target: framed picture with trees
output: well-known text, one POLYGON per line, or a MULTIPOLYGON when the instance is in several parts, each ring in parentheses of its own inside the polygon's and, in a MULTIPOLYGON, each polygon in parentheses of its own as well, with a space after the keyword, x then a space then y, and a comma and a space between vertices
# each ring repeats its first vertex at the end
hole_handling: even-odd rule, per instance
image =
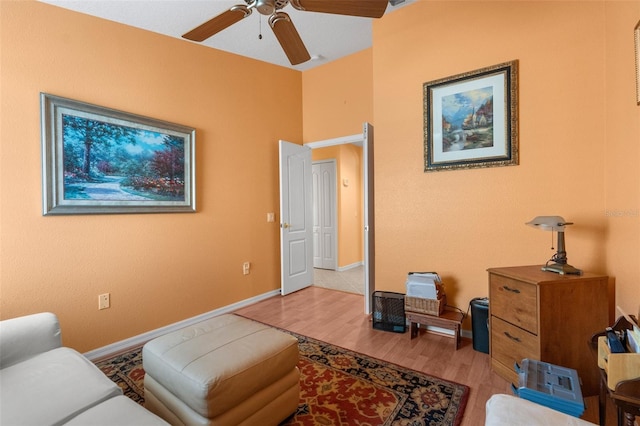
POLYGON ((162 213, 195 212, 195 129, 180 125, 98 106, 41 92, 42 171, 43 185, 43 215, 135 213, 162 213))

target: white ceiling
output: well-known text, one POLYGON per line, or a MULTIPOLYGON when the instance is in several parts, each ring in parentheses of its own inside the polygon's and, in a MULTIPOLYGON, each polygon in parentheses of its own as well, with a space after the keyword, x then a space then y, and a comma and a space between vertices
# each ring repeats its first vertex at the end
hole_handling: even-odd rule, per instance
MULTIPOLYGON (((311 12, 301 12, 288 5, 282 11, 289 14, 312 58, 310 61, 294 66, 290 64, 267 22, 267 17, 255 13, 199 44, 274 64, 302 71, 324 64, 339 58, 371 47, 372 39, 372 19, 311 12)), ((237 4, 245 4, 243 0, 38 0, 46 3, 180 39, 187 43, 194 43, 181 38, 181 35, 237 4)), ((388 5, 385 15, 416 0, 406 0, 396 6, 388 5)))

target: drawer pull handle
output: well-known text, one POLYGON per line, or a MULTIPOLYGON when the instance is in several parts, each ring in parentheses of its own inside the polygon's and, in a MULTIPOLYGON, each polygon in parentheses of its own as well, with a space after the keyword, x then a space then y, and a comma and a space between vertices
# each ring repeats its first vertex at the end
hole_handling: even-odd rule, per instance
POLYGON ((516 342, 520 343, 521 341, 522 340, 517 337, 512 336, 510 333, 505 331, 504 334, 510 339, 516 342))
POLYGON ((504 287, 503 285, 503 289, 505 289, 505 290, 510 292, 519 294, 520 292, 520 290, 518 289, 514 289, 509 287, 505 285, 504 287))

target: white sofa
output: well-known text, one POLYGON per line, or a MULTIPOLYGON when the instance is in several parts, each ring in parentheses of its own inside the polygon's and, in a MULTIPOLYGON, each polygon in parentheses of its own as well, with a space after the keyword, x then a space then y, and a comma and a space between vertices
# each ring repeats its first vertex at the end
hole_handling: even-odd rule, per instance
POLYGON ((97 367, 80 353, 70 348, 62 346, 60 326, 57 317, 51 313, 40 313, 7 320, 0 321, 0 422, 1 426, 52 425, 169 425, 161 419, 123 395, 121 389, 101 372, 97 367))
POLYGON ((495 394, 486 402, 486 409, 485 426, 593 426, 594 424, 535 403, 515 396, 504 394, 495 394))

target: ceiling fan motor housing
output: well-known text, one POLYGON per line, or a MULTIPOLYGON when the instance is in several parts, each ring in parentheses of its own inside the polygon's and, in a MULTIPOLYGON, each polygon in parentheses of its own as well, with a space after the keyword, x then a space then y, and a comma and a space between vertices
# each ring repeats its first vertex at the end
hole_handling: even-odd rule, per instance
POLYGON ((268 16, 273 14, 277 10, 284 8, 289 2, 289 0, 245 0, 247 4, 254 7, 260 14, 268 16))

